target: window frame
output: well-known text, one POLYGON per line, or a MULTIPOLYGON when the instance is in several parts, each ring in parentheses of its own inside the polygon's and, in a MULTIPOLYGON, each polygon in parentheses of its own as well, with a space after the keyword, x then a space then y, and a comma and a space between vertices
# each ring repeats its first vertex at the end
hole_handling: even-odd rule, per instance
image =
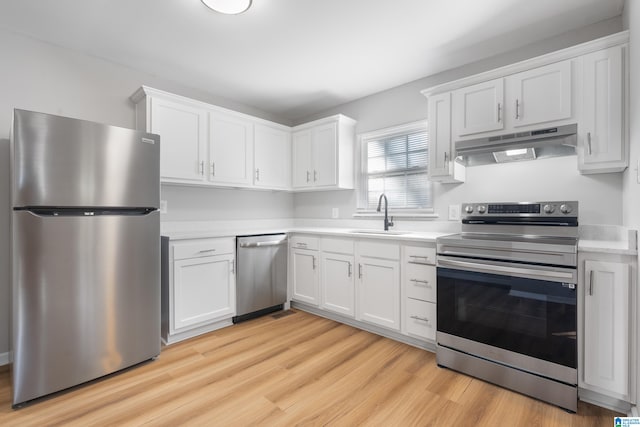
MULTIPOLYGON (((366 149, 367 143, 373 140, 385 139, 422 131, 428 132, 427 119, 417 121, 363 133, 358 135, 358 151, 356 169, 357 207, 354 217, 376 217, 382 215, 375 210, 368 207, 368 172, 366 168, 368 161, 368 154, 366 149)), ((394 208, 390 205, 389 212, 398 217, 425 218, 434 218, 438 217, 435 213, 435 203, 432 182, 428 181, 430 189, 432 206, 429 208, 394 208)), ((427 163, 427 175, 429 166, 427 163)), ((428 152, 430 148, 428 144, 428 148, 428 152)))

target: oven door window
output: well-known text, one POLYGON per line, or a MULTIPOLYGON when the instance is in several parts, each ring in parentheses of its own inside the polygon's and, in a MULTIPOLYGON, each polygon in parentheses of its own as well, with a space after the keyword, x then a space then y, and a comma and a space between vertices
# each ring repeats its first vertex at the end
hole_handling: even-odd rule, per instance
POLYGON ((437 272, 437 329, 442 332, 567 366, 575 368, 577 356, 576 329, 577 318, 576 311, 576 294, 575 285, 492 274, 463 271, 438 267, 437 272))

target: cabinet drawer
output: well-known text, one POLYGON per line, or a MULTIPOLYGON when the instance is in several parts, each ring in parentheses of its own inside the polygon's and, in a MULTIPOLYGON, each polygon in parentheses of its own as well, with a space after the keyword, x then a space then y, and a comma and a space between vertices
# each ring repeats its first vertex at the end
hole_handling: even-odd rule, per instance
POLYGON ((229 238, 224 239, 202 239, 173 243, 173 259, 176 260, 194 258, 224 254, 235 253, 235 239, 229 238))
POLYGON ((354 241, 350 239, 341 239, 327 238, 323 238, 320 243, 322 251, 326 252, 339 253, 351 255, 354 254, 354 241))
POLYGON ((293 235, 289 240, 291 248, 303 249, 318 250, 319 244, 319 238, 310 236, 300 235, 293 235))
POLYGON ((405 314, 406 330, 408 334, 420 338, 435 341, 436 329, 436 304, 408 298, 406 300, 406 309, 405 314))
POLYGON ((435 265, 436 257, 436 251, 435 247, 411 246, 405 246, 405 262, 412 264, 424 264, 435 265))
POLYGON ((372 241, 359 241, 358 244, 358 251, 359 255, 363 256, 388 259, 395 260, 399 260, 400 254, 400 249, 399 245, 395 244, 384 243, 372 241))
POLYGON ((408 297, 436 303, 436 270, 435 266, 409 263, 405 265, 405 272, 404 276, 406 295, 408 297))

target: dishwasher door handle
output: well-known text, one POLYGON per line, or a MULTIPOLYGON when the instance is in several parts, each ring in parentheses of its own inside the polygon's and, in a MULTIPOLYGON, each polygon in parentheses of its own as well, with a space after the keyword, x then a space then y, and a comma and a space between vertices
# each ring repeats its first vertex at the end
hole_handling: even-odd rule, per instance
POLYGON ((284 240, 274 241, 259 242, 247 243, 240 243, 238 247, 245 248, 262 247, 283 245, 287 243, 287 239, 282 239, 284 240))

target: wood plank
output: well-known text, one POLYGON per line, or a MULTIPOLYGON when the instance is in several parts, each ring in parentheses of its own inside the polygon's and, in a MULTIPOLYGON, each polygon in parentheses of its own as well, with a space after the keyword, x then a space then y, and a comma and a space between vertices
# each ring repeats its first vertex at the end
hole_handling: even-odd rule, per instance
POLYGON ((452 371, 437 367, 434 354, 363 331, 303 312, 295 311, 290 315, 278 318, 267 316, 220 330, 163 348, 157 360, 85 385, 17 410, 11 410, 10 371, 0 367, 0 426, 52 426, 123 425, 140 426, 211 425, 222 426, 253 425, 284 426, 301 424, 350 426, 355 425, 463 425, 592 426, 611 425, 616 413, 582 402, 578 405, 578 414, 570 414, 559 408, 452 371))

